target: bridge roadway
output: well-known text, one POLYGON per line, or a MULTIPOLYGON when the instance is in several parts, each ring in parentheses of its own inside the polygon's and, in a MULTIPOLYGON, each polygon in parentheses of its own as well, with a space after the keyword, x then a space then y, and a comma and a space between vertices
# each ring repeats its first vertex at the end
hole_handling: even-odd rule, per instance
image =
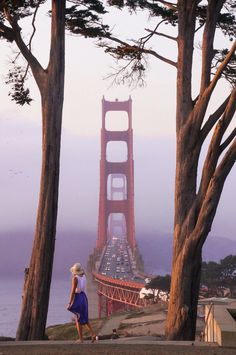
POLYGON ((118 237, 114 236, 109 239, 103 252, 99 268, 92 274, 97 283, 97 290, 99 298, 98 309, 99 319, 103 315, 109 316, 113 313, 125 308, 126 309, 132 307, 143 307, 147 305, 147 300, 143 298, 140 298, 140 292, 145 283, 144 278, 138 274, 136 266, 136 261, 131 249, 128 244, 126 237, 122 236, 118 237))
POLYGON ((144 279, 140 277, 137 273, 136 266, 136 262, 131 250, 128 244, 127 239, 123 236, 118 236, 120 237, 113 236, 107 243, 105 251, 98 271, 101 275, 109 277, 120 280, 128 281, 132 281, 143 284, 144 283, 144 279))

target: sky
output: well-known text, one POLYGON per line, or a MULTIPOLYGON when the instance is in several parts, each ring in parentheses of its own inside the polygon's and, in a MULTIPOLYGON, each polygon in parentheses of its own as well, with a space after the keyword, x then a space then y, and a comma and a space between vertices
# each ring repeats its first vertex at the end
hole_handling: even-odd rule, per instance
MULTIPOLYGON (((96 47, 93 41, 66 35, 66 70, 62 138, 61 169, 59 198, 58 229, 92 229, 96 234, 98 213, 100 141, 101 119, 101 102, 103 94, 107 100, 127 100, 131 94, 133 105, 134 156, 135 178, 135 218, 137 230, 148 230, 171 233, 173 229, 174 199, 175 137, 175 69, 162 62, 153 59, 149 59, 145 86, 133 88, 111 85, 111 80, 104 79, 116 64, 112 58, 96 47)), ((0 98, 0 160, 1 164, 0 183, 1 206, 0 211, 0 232, 15 229, 34 228, 38 200, 41 153, 41 123, 40 100, 37 88, 32 78, 28 81, 34 100, 31 105, 21 108, 11 101, 8 95, 9 87, 4 84, 4 77, 8 70, 9 61, 13 54, 9 44, 1 40, 0 61, 0 77, 1 81, 0 98)), ((234 168, 227 181, 213 226, 211 234, 234 239, 236 234, 234 202, 236 198, 235 180, 236 176, 236 168, 234 168)), ((139 21, 135 16, 131 17, 127 14, 121 16, 120 11, 114 10, 109 20, 116 34, 124 37, 127 28, 131 31, 126 37, 138 36, 146 25, 147 14, 139 14, 139 21)), ((37 21, 38 29, 33 44, 33 50, 44 67, 47 63, 50 26, 48 17, 42 12, 37 21)), ((166 56, 175 59, 176 51, 172 43, 165 39, 160 39, 157 44, 158 50, 166 56)), ((211 110, 224 99, 229 88, 223 82, 212 99, 211 110)), ((198 77, 199 71, 200 55, 196 50, 196 56, 193 77, 195 82, 193 90, 197 89, 199 82, 198 77)), ((117 128, 125 116, 115 114, 108 117, 108 125, 112 119, 117 128)), ((25 20, 24 35, 26 38, 31 31, 29 24, 25 20)), ((219 35, 217 42, 221 45, 226 40, 219 35)))

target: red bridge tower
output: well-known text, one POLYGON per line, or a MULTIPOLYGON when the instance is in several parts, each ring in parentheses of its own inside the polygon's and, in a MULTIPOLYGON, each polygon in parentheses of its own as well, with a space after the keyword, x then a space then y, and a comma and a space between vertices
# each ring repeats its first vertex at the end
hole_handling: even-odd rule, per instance
POLYGON ((122 234, 126 236, 132 251, 136 250, 134 215, 134 175, 133 152, 132 108, 132 101, 130 97, 128 101, 107 101, 103 96, 102 103, 102 118, 101 141, 100 179, 99 211, 97 244, 96 246, 99 251, 103 249, 111 235, 113 235, 118 227, 122 234), (127 130, 121 131, 111 131, 106 129, 106 114, 110 111, 125 111, 128 116, 128 126, 127 130), (112 141, 123 141, 127 146, 127 160, 120 162, 107 161, 107 144, 112 141), (119 199, 116 198, 117 193, 120 195, 119 199))

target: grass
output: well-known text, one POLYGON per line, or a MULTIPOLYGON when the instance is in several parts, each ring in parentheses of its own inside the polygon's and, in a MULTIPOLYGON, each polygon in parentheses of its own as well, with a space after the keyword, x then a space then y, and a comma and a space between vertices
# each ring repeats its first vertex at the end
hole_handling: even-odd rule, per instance
POLYGON ((0 336, 0 341, 15 341, 15 338, 4 336, 0 336))
MULTIPOLYGON (((56 325, 51 326, 46 329, 46 336, 47 336, 49 340, 74 340, 78 339, 78 335, 75 323, 71 322, 72 323, 68 323, 56 325)), ((94 319, 90 321, 90 323, 95 333, 99 333, 99 331, 103 325, 105 323, 106 319, 94 319)), ((88 331, 86 326, 83 326, 83 332, 84 338, 92 336, 91 335, 89 331, 88 331)))

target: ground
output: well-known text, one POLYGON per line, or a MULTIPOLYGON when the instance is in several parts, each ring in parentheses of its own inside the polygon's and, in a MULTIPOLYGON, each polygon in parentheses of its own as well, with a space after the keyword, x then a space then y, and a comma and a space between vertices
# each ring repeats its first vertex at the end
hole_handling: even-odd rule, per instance
POLYGON ((163 342, 160 345, 160 342, 153 340, 141 340, 137 338, 127 344, 120 339, 113 341, 112 340, 106 341, 98 341, 93 344, 89 343, 79 344, 64 341, 60 342, 54 341, 54 343, 46 341, 42 342, 32 342, 12 344, 0 343, 0 355, 86 355, 90 354, 103 355, 190 355, 234 355, 236 351, 235 349, 225 348, 221 348, 213 344, 209 346, 195 343, 195 345, 189 342, 173 342, 169 343, 163 342))
MULTIPOLYGON (((164 332, 167 308, 165 302, 138 310, 119 313, 108 318, 98 319, 91 322, 95 331, 99 336, 99 340, 92 344, 87 332, 84 332, 85 340, 84 344, 76 344, 77 335, 74 323, 72 323, 54 326, 47 329, 47 335, 49 340, 45 341, 24 342, 6 341, 0 341, 0 355, 89 355, 154 355, 232 355, 236 354, 236 349, 228 348, 221 348, 217 344, 201 342, 197 340, 194 342, 168 342, 164 340, 164 332), (115 340, 110 340, 113 328, 117 329, 120 338, 115 340)), ((198 323, 198 333, 203 329, 204 324, 199 318, 198 323)))

